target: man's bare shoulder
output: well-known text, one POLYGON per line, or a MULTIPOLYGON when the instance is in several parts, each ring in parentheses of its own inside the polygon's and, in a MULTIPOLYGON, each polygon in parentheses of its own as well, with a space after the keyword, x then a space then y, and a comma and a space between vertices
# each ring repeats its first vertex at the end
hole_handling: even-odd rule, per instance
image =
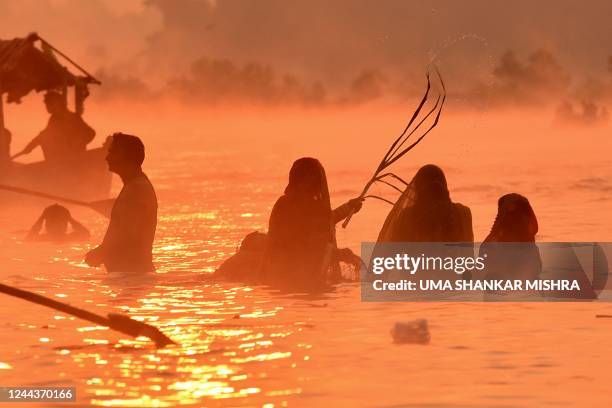
POLYGON ((152 184, 146 175, 142 174, 142 175, 135 178, 125 185, 122 192, 122 196, 126 198, 132 199, 145 202, 154 202, 157 206, 157 199, 156 194, 154 188, 152 184))

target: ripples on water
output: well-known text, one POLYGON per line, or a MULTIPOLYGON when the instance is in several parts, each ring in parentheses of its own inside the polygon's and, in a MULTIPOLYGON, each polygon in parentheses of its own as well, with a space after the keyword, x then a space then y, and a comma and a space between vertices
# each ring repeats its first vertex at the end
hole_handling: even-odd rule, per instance
MULTIPOLYGON (((290 162, 299 155, 318 155, 327 166, 334 203, 353 197, 372 166, 372 158, 288 146, 288 141, 275 151, 255 150, 248 156, 244 145, 198 147, 194 137, 188 153, 156 139, 157 151, 164 150, 168 157, 152 151, 147 170, 156 185, 160 201, 160 216, 155 251, 158 273, 141 276, 110 275, 82 264, 81 259, 89 244, 55 246, 48 244, 24 244, 21 239, 43 205, 10 209, 0 216, 2 234, 2 281, 99 313, 121 312, 156 326, 180 344, 156 351, 147 339, 130 339, 109 330, 23 301, 4 297, 0 314, 1 329, 0 385, 76 386, 79 405, 122 406, 226 405, 231 406, 387 406, 514 407, 529 405, 607 406, 610 401, 608 372, 612 322, 593 318, 597 313, 612 313, 608 304, 531 304, 361 303, 356 285, 342 285, 331 293, 317 296, 280 294, 265 288, 210 281, 206 276, 235 251, 241 237, 254 229, 264 230, 271 205, 283 188, 290 162), (433 341, 427 346, 393 346, 389 332, 395 321, 428 318, 433 341)), ((460 167, 470 160, 468 147, 457 157, 447 153, 439 162, 449 169, 449 182, 457 199, 473 207, 476 237, 484 236, 494 215, 496 197, 510 189, 525 193, 534 201, 545 239, 562 240, 569 231, 575 237, 610 238, 591 212, 609 204, 609 161, 596 160, 588 166, 557 164, 542 168, 536 163, 491 170, 486 164, 460 167), (572 224, 561 220, 570 206, 581 210, 568 210, 574 218, 572 224)), ((368 205, 347 230, 337 231, 340 244, 358 249, 358 242, 374 238, 386 210, 381 204, 368 205)), ((106 221, 84 210, 74 209, 75 216, 93 228, 94 241, 101 239, 106 221)), ((432 155, 424 154, 401 171, 407 177, 432 155)))

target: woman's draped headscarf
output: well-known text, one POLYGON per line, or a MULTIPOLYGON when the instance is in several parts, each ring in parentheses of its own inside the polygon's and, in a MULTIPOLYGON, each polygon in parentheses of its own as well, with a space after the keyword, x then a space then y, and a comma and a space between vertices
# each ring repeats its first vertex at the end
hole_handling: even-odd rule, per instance
POLYGON ((290 197, 306 196, 313 199, 319 205, 321 210, 331 212, 331 207, 329 191, 325 171, 322 165, 317 159, 308 157, 297 159, 293 164, 289 174, 289 182, 285 190, 285 194, 290 197), (304 187, 307 186, 308 190, 304 187))
POLYGON ((538 222, 535 214, 527 198, 517 193, 511 193, 503 196, 498 200, 498 212, 496 218, 489 234, 484 242, 535 242, 535 236, 538 231, 538 222))
POLYGON ((414 211, 415 234, 424 237, 443 236, 442 230, 446 229, 453 224, 452 205, 446 179, 442 169, 436 165, 428 164, 419 169, 387 217, 379 234, 378 242, 388 242, 394 238, 396 228, 400 223, 400 219, 405 210, 411 207, 414 211))
MULTIPOLYGON (((285 196, 288 197, 296 208, 299 216, 304 217, 308 225, 316 234, 322 232, 327 238, 327 243, 331 244, 334 249, 336 248, 335 226, 332 222, 332 212, 329 192, 325 170, 322 165, 317 159, 306 157, 298 159, 294 162, 289 174, 289 182, 285 190, 285 196)), ((339 276, 340 270, 337 260, 332 259, 328 267, 333 276, 339 276)))

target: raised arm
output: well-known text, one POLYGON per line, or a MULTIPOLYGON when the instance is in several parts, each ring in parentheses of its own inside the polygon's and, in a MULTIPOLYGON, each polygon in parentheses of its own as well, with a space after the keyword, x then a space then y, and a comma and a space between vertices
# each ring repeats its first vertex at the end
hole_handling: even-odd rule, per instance
POLYGON ((364 198, 356 198, 352 199, 333 210, 332 211, 332 222, 335 224, 345 219, 351 213, 351 209, 353 214, 358 212, 361 209, 364 198))
POLYGON ((69 221, 72 227, 73 231, 72 236, 74 239, 81 240, 86 240, 90 238, 90 234, 89 230, 76 220, 75 219, 71 217, 69 221))
POLYGON ((40 145, 41 134, 40 136, 40 134, 34 138, 19 152, 11 157, 11 160, 23 155, 26 155, 32 152, 36 147, 40 145))
POLYGON ((34 224, 29 231, 26 237, 26 240, 31 241, 36 240, 39 238, 41 229, 45 219, 45 213, 43 213, 34 224))

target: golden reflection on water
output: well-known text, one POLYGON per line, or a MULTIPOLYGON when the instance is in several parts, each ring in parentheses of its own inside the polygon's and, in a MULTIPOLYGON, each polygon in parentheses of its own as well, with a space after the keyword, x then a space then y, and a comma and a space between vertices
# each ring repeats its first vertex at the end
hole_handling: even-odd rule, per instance
MULTIPOLYGON (((285 307, 275 303, 254 288, 231 284, 206 283, 178 284, 163 278, 163 274, 154 279, 143 277, 139 280, 130 278, 122 285, 111 279, 98 282, 95 295, 117 300, 113 308, 135 319, 155 325, 180 345, 155 350, 147 338, 117 338, 107 327, 79 324, 75 329, 83 346, 61 346, 56 349, 56 355, 72 362, 79 369, 98 374, 86 379, 84 391, 89 397, 89 403, 98 406, 149 406, 200 405, 204 399, 217 400, 252 398, 260 395, 262 405, 266 404, 265 398, 281 398, 301 393, 300 387, 287 387, 286 382, 275 380, 272 387, 266 386, 272 367, 295 368, 298 357, 294 351, 309 345, 277 342, 301 331, 295 322, 278 321, 285 307), (130 286, 145 286, 137 296, 123 296, 130 286), (288 361, 279 366, 278 361, 288 361), (266 369, 267 364, 275 364, 266 369)), ((170 256, 177 253, 184 257, 186 244, 173 244, 160 248, 170 256)), ((65 316, 53 315, 55 321, 67 320, 65 316)), ((79 295, 68 292, 65 296, 78 298, 79 295)), ((104 304, 98 296, 94 302, 98 305, 104 304)), ((86 296, 93 296, 92 292, 85 291, 86 296)))

